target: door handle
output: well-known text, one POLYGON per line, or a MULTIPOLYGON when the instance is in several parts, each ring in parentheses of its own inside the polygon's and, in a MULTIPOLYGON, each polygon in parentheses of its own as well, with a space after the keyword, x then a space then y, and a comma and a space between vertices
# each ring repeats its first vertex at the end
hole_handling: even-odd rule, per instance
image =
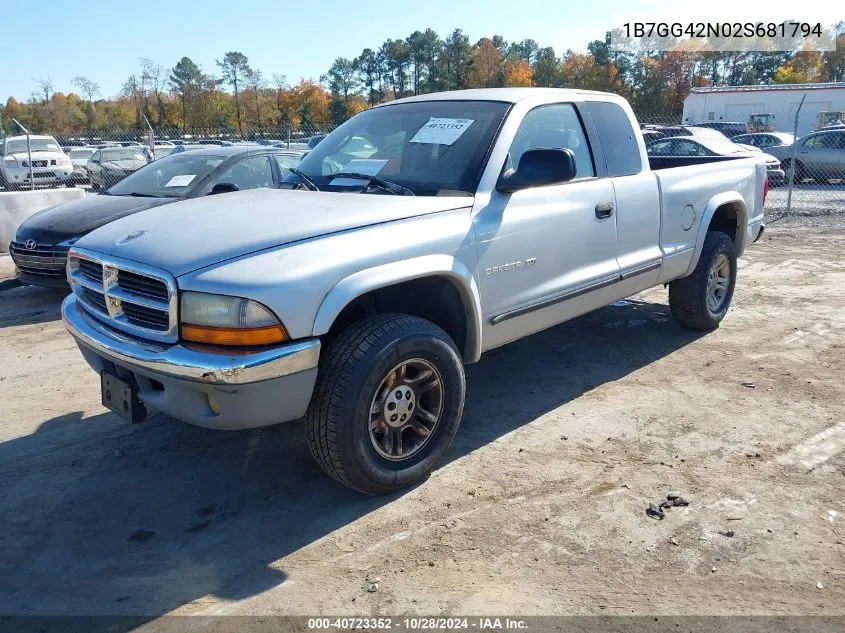
POLYGON ((595 206, 595 214, 596 218, 601 219, 605 219, 611 217, 613 213, 613 203, 600 203, 595 206))

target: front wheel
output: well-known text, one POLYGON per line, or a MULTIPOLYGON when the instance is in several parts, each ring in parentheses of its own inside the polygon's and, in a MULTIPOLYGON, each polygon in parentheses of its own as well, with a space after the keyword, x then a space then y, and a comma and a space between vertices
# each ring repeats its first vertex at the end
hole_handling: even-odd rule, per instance
POLYGON ((727 312, 731 302, 736 282, 737 262, 735 247, 729 236, 721 232, 711 231, 707 233, 699 260, 692 274, 687 277, 672 281, 669 285, 669 302, 672 314, 676 321, 686 328, 700 330, 711 330, 717 328, 727 312))
POLYGON ((306 436, 312 456, 328 474, 341 483, 366 494, 386 493, 414 484, 428 475, 439 463, 452 441, 462 417, 465 393, 465 380, 461 358, 451 338, 437 325, 418 317, 401 314, 385 314, 362 320, 350 326, 331 343, 321 361, 315 391, 305 417, 306 436))

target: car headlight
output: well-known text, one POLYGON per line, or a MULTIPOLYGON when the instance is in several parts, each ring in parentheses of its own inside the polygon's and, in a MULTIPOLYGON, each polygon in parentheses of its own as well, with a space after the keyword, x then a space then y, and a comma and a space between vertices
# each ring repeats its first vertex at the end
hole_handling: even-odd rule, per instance
POLYGON ((6 156, 8 157, 4 157, 4 162, 7 167, 16 167, 17 165, 17 160, 12 156, 6 156))
POLYGON ((237 346, 248 346, 265 345, 282 342, 288 339, 287 331, 276 316, 265 306, 255 301, 238 297, 186 291, 182 293, 180 315, 182 340, 207 344, 237 346))

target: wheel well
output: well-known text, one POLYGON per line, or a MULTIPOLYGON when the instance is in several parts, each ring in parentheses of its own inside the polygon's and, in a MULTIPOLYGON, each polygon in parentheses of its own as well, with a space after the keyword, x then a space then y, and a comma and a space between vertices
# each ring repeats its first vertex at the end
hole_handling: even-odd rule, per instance
POLYGON ((741 211, 737 203, 727 203, 718 208, 711 219, 708 227, 708 231, 715 231, 722 232, 728 235, 735 245, 737 244, 738 217, 741 211))
POLYGON ((412 280, 374 290, 354 299, 336 317, 329 331, 324 337, 324 345, 328 345, 338 334, 354 322, 378 314, 395 312, 418 316, 434 323, 443 329, 451 337, 462 354, 466 351, 467 337, 467 320, 466 311, 459 291, 451 281, 444 277, 436 276, 412 280))

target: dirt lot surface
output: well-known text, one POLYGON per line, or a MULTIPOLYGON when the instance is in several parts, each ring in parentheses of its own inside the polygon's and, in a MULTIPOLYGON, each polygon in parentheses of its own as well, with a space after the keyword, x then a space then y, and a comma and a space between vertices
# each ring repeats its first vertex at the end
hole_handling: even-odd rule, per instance
MULTIPOLYGON (((224 433, 190 427, 160 414, 131 427, 100 407, 98 378, 86 365, 59 321, 60 295, 30 288, 4 290, 0 299, 0 614, 48 614, 576 614, 845 613, 845 232, 778 229, 777 223, 743 258, 733 307, 719 331, 703 335, 683 331, 669 319, 665 290, 655 290, 488 354, 468 371, 468 402, 464 423, 444 465, 416 489, 382 498, 364 498, 333 483, 312 463, 297 422, 258 432, 224 433), (676 490, 692 504, 667 511, 663 521, 647 517, 645 509, 676 490), (378 591, 367 592, 367 582, 379 577, 378 591)), ((0 276, 11 274, 5 257, 0 276)))

